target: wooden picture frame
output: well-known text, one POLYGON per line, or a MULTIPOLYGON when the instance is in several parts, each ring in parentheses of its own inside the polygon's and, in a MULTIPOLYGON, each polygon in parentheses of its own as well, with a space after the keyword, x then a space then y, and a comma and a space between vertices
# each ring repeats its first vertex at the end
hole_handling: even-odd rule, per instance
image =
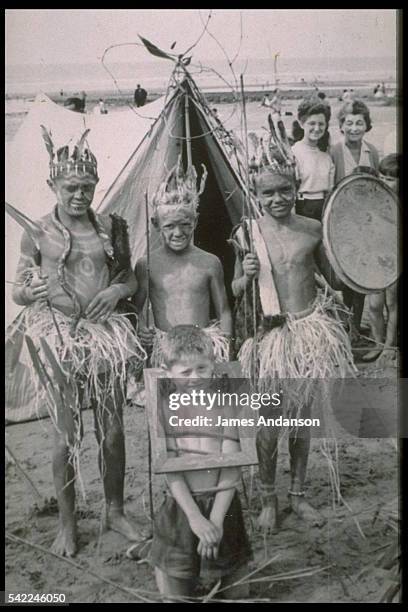
MULTIPOLYGON (((243 429, 248 429, 241 426, 237 427, 241 451, 234 453, 219 455, 205 455, 172 457, 168 456, 165 433, 158 412, 158 395, 157 391, 159 379, 165 378, 163 370, 159 368, 146 368, 144 372, 144 377, 146 393, 146 409, 151 442, 153 470, 157 475, 171 472, 188 471, 207 469, 214 469, 226 467, 240 467, 254 465, 258 463, 256 448, 256 435, 249 436, 243 429)), ((227 362, 216 364, 216 372, 218 376, 226 375, 230 378, 242 378, 239 362, 227 362)))

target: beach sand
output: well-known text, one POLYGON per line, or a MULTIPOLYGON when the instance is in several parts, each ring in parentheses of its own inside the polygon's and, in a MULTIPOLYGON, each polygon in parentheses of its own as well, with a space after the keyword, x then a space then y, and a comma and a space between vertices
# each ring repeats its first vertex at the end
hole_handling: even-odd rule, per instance
MULTIPOLYGON (((254 553, 249 570, 254 570, 273 557, 272 562, 255 577, 269 576, 270 580, 251 584, 251 600, 265 598, 274 603, 299 602, 378 602, 388 584, 389 572, 375 566, 376 561, 395 538, 395 533, 382 513, 374 520, 379 511, 391 503, 396 511, 398 456, 391 439, 373 440, 354 439, 339 442, 339 457, 343 497, 351 509, 340 505, 333 510, 327 463, 320 453, 317 440, 312 442, 307 481, 307 497, 327 520, 322 528, 310 527, 297 519, 290 511, 286 495, 289 484, 288 456, 284 444, 279 458, 277 483, 282 521, 279 533, 264 539, 255 529, 254 520, 260 509, 259 495, 249 467, 243 469, 249 505, 242 494, 245 519, 254 553), (290 579, 288 572, 296 573, 290 579)), ((100 522, 103 502, 101 482, 98 473, 92 414, 90 410, 83 412, 85 429, 81 468, 88 500, 78 499, 79 552, 74 560, 78 569, 46 552, 30 548, 28 543, 38 544, 48 551, 57 532, 58 519, 54 509, 42 512, 34 504, 40 505, 26 480, 12 463, 6 467, 6 591, 14 593, 65 593, 67 602, 111 603, 138 602, 138 597, 120 589, 141 589, 150 601, 158 599, 152 571, 146 561, 149 545, 141 554, 140 562, 127 558, 125 552, 129 544, 121 535, 109 532, 100 535, 100 522), (8 534, 23 539, 27 543, 8 540, 8 534), (97 576, 88 574, 87 569, 96 572, 97 576), (109 580, 114 584, 106 584, 103 579, 109 580)), ((125 494, 128 514, 141 526, 149 526, 147 441, 144 409, 129 406, 125 412, 127 459, 125 494)), ((54 496, 50 462, 51 440, 48 434, 49 423, 45 420, 6 427, 6 442, 43 497, 49 499, 54 496)), ((157 511, 161 502, 164 483, 162 476, 153 476, 154 506, 157 511)))

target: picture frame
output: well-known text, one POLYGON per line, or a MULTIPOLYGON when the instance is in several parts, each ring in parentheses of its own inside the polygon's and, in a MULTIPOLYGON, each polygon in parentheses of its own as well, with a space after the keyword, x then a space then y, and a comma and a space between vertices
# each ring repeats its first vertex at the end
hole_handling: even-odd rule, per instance
MULTIPOLYGON (((145 368, 144 377, 146 393, 146 404, 147 418, 151 442, 152 456, 152 469, 155 474, 162 474, 174 472, 208 469, 219 469, 227 467, 244 467, 258 464, 256 448, 256 434, 249 436, 244 426, 238 424, 237 429, 239 437, 240 451, 221 455, 186 455, 178 457, 168 457, 165 432, 159 415, 158 398, 158 380, 166 377, 162 368, 145 368)), ((236 378, 243 378, 239 362, 228 362, 216 364, 216 375, 221 377, 236 378)))

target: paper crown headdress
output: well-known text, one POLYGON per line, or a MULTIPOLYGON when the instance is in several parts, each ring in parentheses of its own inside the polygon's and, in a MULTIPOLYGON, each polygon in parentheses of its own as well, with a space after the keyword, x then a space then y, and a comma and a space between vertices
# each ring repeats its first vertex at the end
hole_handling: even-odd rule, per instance
POLYGON ((90 130, 88 129, 84 132, 74 147, 70 151, 70 144, 61 147, 54 152, 54 145, 51 138, 51 133, 42 124, 41 126, 43 139, 50 158, 49 164, 50 170, 50 178, 53 179, 60 175, 71 173, 78 174, 90 174, 98 179, 97 168, 97 160, 91 151, 87 143, 86 138, 90 130))
POLYGON ((279 174, 294 179, 295 177, 295 161, 282 119, 280 118, 274 120, 271 115, 268 115, 269 132, 267 136, 259 138, 254 132, 249 133, 248 137, 251 148, 249 155, 249 169, 253 178, 265 169, 273 173, 279 174))
POLYGON ((165 179, 159 186, 153 198, 153 206, 156 213, 158 207, 175 206, 186 208, 192 212, 196 213, 199 203, 199 196, 203 193, 208 174, 205 166, 202 163, 203 172, 200 181, 199 187, 197 187, 197 172, 194 166, 190 165, 186 171, 182 169, 181 156, 179 156, 177 164, 169 171, 165 179))

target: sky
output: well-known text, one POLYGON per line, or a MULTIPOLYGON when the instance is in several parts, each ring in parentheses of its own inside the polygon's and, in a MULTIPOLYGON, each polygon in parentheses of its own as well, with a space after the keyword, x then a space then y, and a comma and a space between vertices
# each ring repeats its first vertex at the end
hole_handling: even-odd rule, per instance
MULTIPOLYGON (((5 41, 7 65, 26 64, 98 63, 104 51, 110 45, 139 41, 136 35, 141 34, 163 49, 169 50, 172 43, 177 42, 173 52, 183 52, 199 38, 210 10, 164 9, 139 10, 135 9, 6 9, 6 24, 5 41)), ((240 24, 242 19, 242 37, 239 58, 266 58, 278 52, 284 57, 379 57, 396 55, 397 10, 393 9, 384 10, 366 9, 292 9, 280 10, 268 9, 239 10, 213 9, 209 23, 209 30, 221 42, 231 59, 240 46, 240 24)), ((206 32, 193 52, 194 60, 225 59, 217 43, 206 32)), ((123 62, 144 61, 147 53, 139 46, 125 46, 110 52, 110 59, 123 62)))

